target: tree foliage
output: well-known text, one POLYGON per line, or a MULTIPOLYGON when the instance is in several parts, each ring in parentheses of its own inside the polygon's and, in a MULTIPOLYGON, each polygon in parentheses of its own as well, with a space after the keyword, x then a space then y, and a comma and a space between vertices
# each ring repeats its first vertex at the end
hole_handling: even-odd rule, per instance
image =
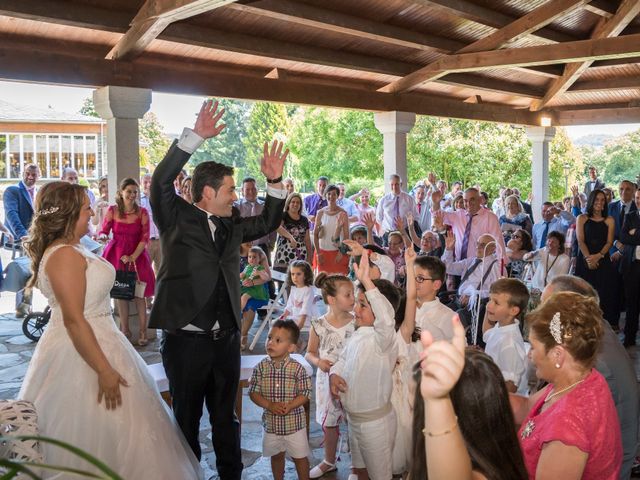
POLYGON ((289 119, 285 105, 266 102, 256 102, 253 106, 249 115, 247 131, 243 141, 245 152, 244 176, 252 176, 257 178, 261 178, 260 161, 262 157, 264 142, 271 142, 275 139, 286 141, 289 128, 289 119))
POLYGON ((225 109, 224 120, 226 126, 219 136, 206 140, 196 152, 191 157, 189 164, 194 167, 201 162, 211 160, 241 169, 245 168, 246 151, 245 142, 247 136, 248 122, 252 106, 250 103, 226 99, 218 99, 219 103, 219 107, 225 109))
POLYGON ((161 161, 170 146, 170 140, 165 136, 162 125, 159 122, 155 114, 151 112, 147 112, 139 122, 140 161, 140 165, 150 169, 161 161))
MULTIPOLYGON (((607 142, 602 147, 584 146, 580 149, 585 160, 584 164, 585 168, 593 164, 598 170, 600 177, 604 179, 605 183, 610 186, 614 186, 623 180, 627 180, 636 181, 637 177, 640 173, 640 164, 637 162, 640 157, 640 129, 613 139, 607 142)), ((586 170, 583 175, 586 179, 586 170)))
POLYGON ((93 117, 99 118, 99 116, 95 109, 92 97, 88 97, 83 100, 83 104, 79 111, 80 114, 93 117))

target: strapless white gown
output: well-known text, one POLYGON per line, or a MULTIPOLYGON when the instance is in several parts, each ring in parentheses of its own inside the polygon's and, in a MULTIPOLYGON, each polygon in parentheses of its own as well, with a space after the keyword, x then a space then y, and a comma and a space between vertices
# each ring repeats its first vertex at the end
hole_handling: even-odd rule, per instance
MULTIPOLYGON (((35 350, 18 397, 33 402, 37 410, 40 434, 62 440, 83 449, 99 459, 127 480, 190 479, 201 479, 204 473, 184 438, 168 407, 162 399, 144 361, 117 327, 111 314, 109 293, 115 279, 115 271, 111 264, 80 246, 73 247, 85 257, 87 262, 84 315, 91 326, 102 350, 115 370, 121 374, 130 386, 121 388, 122 406, 108 411, 103 403, 97 404, 98 383, 96 374, 77 352, 64 326, 60 307, 54 295, 44 269, 47 259, 59 246, 46 250, 40 266, 38 286, 47 299, 52 310, 51 319, 35 350)), ((93 471, 85 461, 70 453, 57 447, 41 444, 46 463, 60 465, 93 471)), ((43 472, 49 478, 78 478, 59 474, 43 472)))

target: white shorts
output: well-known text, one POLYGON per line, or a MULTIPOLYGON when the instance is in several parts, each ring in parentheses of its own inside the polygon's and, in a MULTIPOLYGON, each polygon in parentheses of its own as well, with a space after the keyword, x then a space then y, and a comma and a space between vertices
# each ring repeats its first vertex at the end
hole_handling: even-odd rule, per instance
POLYGON ((389 480, 392 476, 392 455, 397 425, 395 412, 391 410, 388 414, 378 420, 357 424, 353 422, 349 423, 349 437, 353 468, 366 468, 371 480, 389 480))
POLYGON ((262 448, 264 457, 271 457, 285 451, 292 459, 306 458, 310 453, 307 434, 307 429, 304 428, 290 435, 279 435, 263 432, 263 444, 262 448))

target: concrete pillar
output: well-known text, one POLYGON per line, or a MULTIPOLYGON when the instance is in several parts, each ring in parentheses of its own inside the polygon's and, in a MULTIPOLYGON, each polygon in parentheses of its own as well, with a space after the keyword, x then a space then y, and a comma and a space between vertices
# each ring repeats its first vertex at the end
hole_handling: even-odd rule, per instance
POLYGON ((554 127, 526 127, 526 132, 528 137, 532 144, 532 209, 535 222, 541 221, 541 207, 544 202, 548 200, 549 190, 549 143, 554 138, 556 131, 554 127))
POLYGON ((415 124, 416 117, 415 113, 407 112, 392 111, 388 112, 374 113, 374 121, 376 128, 383 134, 384 154, 383 152, 384 164, 385 193, 389 193, 389 185, 387 181, 388 177, 392 174, 398 174, 402 180, 405 190, 409 189, 407 175, 406 140, 407 134, 415 124))
POLYGON ((109 198, 112 202, 115 198, 115 194, 120 180, 129 177, 139 180, 140 173, 139 162, 139 150, 138 121, 149 110, 151 103, 151 90, 137 88, 114 86, 106 86, 93 91, 93 99, 96 112, 107 121, 107 140, 106 144, 108 172, 109 198))

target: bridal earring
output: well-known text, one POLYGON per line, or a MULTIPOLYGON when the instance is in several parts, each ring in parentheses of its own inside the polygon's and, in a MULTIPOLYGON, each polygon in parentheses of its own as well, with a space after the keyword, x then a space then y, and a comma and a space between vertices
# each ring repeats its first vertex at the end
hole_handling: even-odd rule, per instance
POLYGON ((556 363, 555 366, 556 369, 559 369, 560 368, 560 364, 558 363, 556 363))

